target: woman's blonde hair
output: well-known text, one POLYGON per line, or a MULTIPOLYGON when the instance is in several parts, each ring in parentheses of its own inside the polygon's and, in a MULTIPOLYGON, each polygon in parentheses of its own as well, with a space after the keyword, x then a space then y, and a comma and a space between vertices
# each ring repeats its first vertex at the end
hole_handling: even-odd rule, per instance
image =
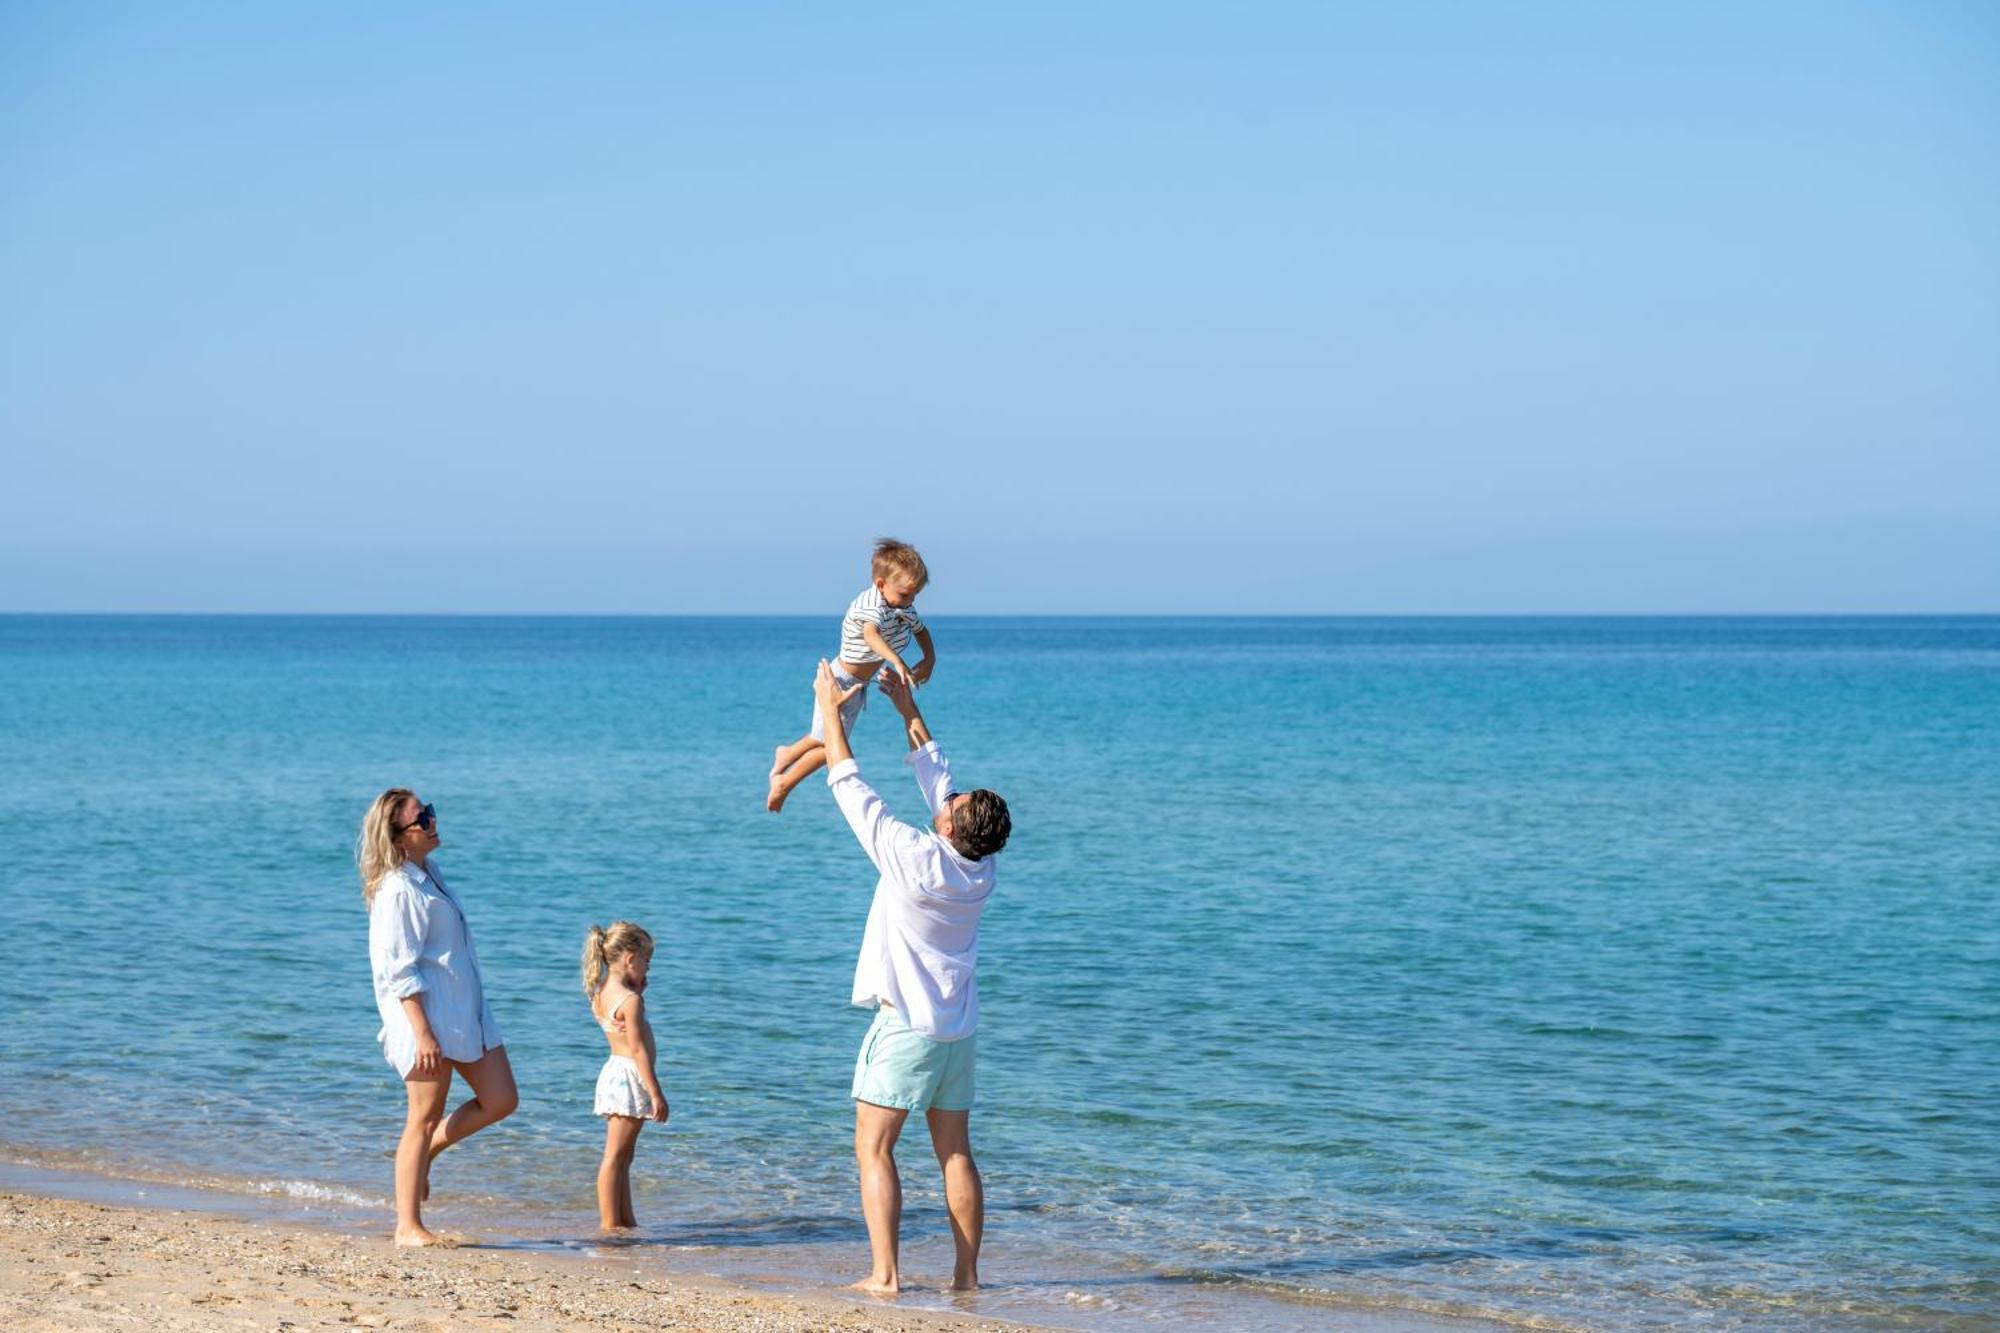
POLYGON ((414 792, 403 788, 390 788, 374 799, 362 821, 356 845, 356 860, 361 880, 364 903, 370 906, 379 881, 407 859, 395 844, 394 827, 396 815, 405 801, 414 799, 414 792))
POLYGON ((607 928, 593 924, 588 928, 582 954, 582 976, 583 990, 587 997, 594 999, 603 986, 608 974, 610 962, 636 952, 653 950, 653 938, 643 927, 628 921, 615 921, 607 928))

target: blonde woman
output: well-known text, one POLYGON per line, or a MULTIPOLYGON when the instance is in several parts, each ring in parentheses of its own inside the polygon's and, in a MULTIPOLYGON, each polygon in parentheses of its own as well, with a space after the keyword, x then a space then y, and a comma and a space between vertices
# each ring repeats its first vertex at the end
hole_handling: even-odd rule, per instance
POLYGON ((596 1181, 603 1230, 636 1227, 629 1174, 640 1131, 647 1120, 665 1124, 670 1108, 657 1080, 655 1043, 643 996, 655 943, 645 928, 628 921, 615 921, 607 928, 593 925, 588 928, 582 955, 583 990, 611 1050, 596 1083, 594 1109, 607 1123, 606 1145, 596 1181))
POLYGON ((448 1147, 513 1112, 519 1097, 498 1027, 484 995, 476 953, 462 906, 427 859, 441 844, 434 809, 407 789, 393 788, 376 797, 362 822, 356 856, 370 919, 370 951, 383 1054, 405 1083, 408 1117, 395 1155, 396 1245, 430 1246, 441 1242, 421 1221, 421 1203, 428 1198, 430 1163, 448 1147), (446 1116, 445 1107, 454 1070, 466 1080, 474 1095, 446 1116))

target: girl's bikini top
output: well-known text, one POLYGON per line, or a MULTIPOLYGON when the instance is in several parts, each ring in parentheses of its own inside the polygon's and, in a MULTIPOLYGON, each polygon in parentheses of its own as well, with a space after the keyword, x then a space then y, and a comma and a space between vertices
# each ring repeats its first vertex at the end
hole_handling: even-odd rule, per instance
POLYGON ((617 1031, 620 1025, 616 1015, 625 1002, 638 992, 629 990, 610 1010, 606 1016, 598 1017, 593 1009, 593 1013, 605 1034, 610 1035, 617 1031))

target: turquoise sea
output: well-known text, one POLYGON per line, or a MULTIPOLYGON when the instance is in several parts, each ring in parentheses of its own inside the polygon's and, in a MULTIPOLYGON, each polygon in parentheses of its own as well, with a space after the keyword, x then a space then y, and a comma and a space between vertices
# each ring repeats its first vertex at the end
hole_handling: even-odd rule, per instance
MULTIPOLYGON (((1008 795, 1017 828, 984 929, 978 1144, 990 1199, 984 1313, 1104 1329, 1183 1319, 1234 1328, 1318 1327, 1363 1313, 1460 1314, 1544 1328, 1995 1328, 2000 1302, 2000 619, 942 619, 927 712, 964 779, 1008 795)), ((466 902, 524 1098, 516 1117, 439 1161, 435 1223, 528 1245, 588 1245, 600 1127, 589 1106, 603 1047, 576 983, 585 924, 625 915, 661 937, 651 996, 674 1121, 640 1142, 636 1262, 799 1283, 855 1276, 863 1262, 845 1092, 866 1015, 845 1000, 874 876, 817 782, 775 818, 761 808, 771 747, 804 728, 811 664, 834 646, 835 619, 5 617, 0 627, 0 1155, 381 1211, 403 1095, 378 1053, 352 836, 376 791, 409 784, 438 806, 447 872, 466 902)), ((904 1150, 910 1276, 934 1281, 950 1267, 933 1162, 916 1127, 904 1150)), ((883 704, 858 730, 859 758, 895 807, 919 808, 883 704)))

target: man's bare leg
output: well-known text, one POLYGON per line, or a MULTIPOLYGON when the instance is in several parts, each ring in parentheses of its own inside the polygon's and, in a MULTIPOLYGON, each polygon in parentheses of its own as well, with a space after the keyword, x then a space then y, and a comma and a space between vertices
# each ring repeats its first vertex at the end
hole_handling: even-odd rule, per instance
POLYGON ((933 1110, 926 1112, 933 1147, 943 1173, 944 1189, 954 1242, 955 1262, 951 1289, 959 1291, 978 1290, 977 1262, 983 1234, 983 1183, 972 1154, 969 1137, 969 1111, 933 1110))
POLYGON ((855 1148, 860 1174, 861 1203, 871 1242, 872 1270, 869 1277, 852 1285, 855 1289, 879 1295, 896 1295, 900 1290, 898 1254, 902 1195, 893 1150, 908 1114, 906 1110, 884 1107, 856 1100, 855 1148))
POLYGON ((767 799, 767 810, 775 813, 781 810, 790 792, 806 778, 826 765, 826 750, 823 744, 814 741, 812 747, 786 769, 772 774, 767 799))

